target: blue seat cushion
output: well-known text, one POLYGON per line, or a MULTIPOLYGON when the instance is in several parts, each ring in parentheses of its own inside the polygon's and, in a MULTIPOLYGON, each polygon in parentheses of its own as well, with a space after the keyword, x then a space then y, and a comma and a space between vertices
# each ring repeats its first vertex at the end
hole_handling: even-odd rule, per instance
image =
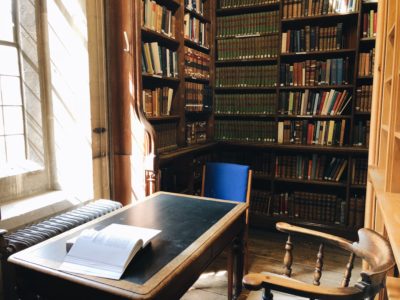
POLYGON ((241 202, 246 202, 246 198, 248 178, 249 166, 226 163, 206 163, 206 170, 204 188, 204 196, 226 200, 231 200, 241 202))

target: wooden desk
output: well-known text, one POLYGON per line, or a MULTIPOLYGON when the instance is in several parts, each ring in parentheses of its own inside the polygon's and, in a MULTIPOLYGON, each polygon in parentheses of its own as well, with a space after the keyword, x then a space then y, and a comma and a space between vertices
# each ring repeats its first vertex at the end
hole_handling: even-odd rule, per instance
MULTIPOLYGON (((245 225, 246 204, 160 192, 144 200, 125 207, 115 212, 69 231, 11 256, 8 260, 15 265, 18 279, 18 292, 23 299, 30 299, 40 295, 46 299, 154 299, 172 300, 180 298, 218 254, 233 241, 242 241, 245 225), (113 280, 61 272, 57 270, 66 255, 65 244, 67 240, 79 234, 83 229, 90 228, 100 229, 112 223, 118 223, 159 229, 163 232, 153 240, 150 247, 145 249, 136 256, 126 270, 121 280, 113 280)), ((243 244, 239 242, 239 247, 231 247, 236 259, 235 280, 235 293, 240 294, 243 268, 243 244)))

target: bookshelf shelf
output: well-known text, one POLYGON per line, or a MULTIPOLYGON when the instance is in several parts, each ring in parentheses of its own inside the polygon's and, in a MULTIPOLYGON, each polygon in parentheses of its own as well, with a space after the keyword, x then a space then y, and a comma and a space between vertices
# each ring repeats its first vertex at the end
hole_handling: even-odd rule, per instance
POLYGON ((357 111, 353 114, 356 116, 370 116, 371 114, 371 112, 365 112, 357 111))
POLYGON ((262 180, 269 181, 273 180, 273 176, 264 174, 261 174, 253 173, 253 178, 257 180, 262 180))
POLYGON ((151 122, 160 122, 173 121, 177 121, 181 118, 180 117, 179 115, 168 115, 170 116, 165 116, 151 117, 147 117, 147 119, 151 122))
POLYGON ((344 182, 328 181, 327 179, 326 181, 322 180, 315 180, 299 179, 287 178, 283 178, 275 177, 275 179, 274 180, 279 182, 286 183, 295 183, 313 185, 320 185, 333 187, 337 187, 346 188, 347 186, 348 185, 344 182))
POLYGON ((207 143, 192 145, 184 147, 180 147, 171 152, 167 152, 160 154, 159 161, 160 165, 163 165, 173 160, 190 153, 192 154, 198 152, 206 150, 210 150, 216 146, 218 144, 215 142, 207 142, 207 143))
POLYGON ((215 90, 216 92, 221 91, 229 91, 233 92, 238 91, 261 91, 259 92, 266 91, 276 91, 277 87, 216 87, 215 90))
POLYGON ((368 149, 362 147, 340 146, 342 147, 332 146, 309 145, 295 144, 287 144, 267 143, 257 142, 231 141, 225 141, 227 140, 219 142, 222 144, 234 146, 257 148, 273 150, 290 150, 294 151, 315 152, 333 153, 348 154, 350 153, 355 154, 368 154, 368 149))
POLYGON ((198 19, 203 22, 208 23, 210 23, 210 20, 203 15, 196 11, 188 8, 186 6, 185 11, 185 13, 189 13, 192 16, 198 19))
POLYGON ((187 46, 197 50, 208 54, 210 52, 210 48, 208 48, 197 43, 189 39, 186 39, 185 37, 184 44, 187 46))
POLYGON ((278 58, 274 57, 269 57, 271 58, 266 58, 258 59, 260 58, 248 59, 236 59, 218 60, 214 63, 216 63, 216 65, 233 64, 238 64, 243 65, 241 64, 256 63, 260 63, 277 62, 278 58))
POLYGON ((364 37, 366 38, 362 38, 361 37, 360 42, 365 43, 374 43, 376 42, 376 38, 374 37, 364 37))
POLYGON ((373 76, 358 76, 357 79, 359 80, 372 81, 373 80, 373 76))
POLYGON ((331 55, 354 55, 356 51, 356 49, 337 49, 335 50, 318 51, 306 52, 285 53, 281 53, 281 58, 298 58, 303 57, 301 58, 311 57, 315 57, 331 55))
POLYGON ((284 119, 316 119, 321 120, 328 119, 351 119, 351 115, 277 115, 277 118, 284 119))
POLYGON ((214 116, 217 118, 260 118, 262 119, 267 118, 272 119, 270 118, 274 118, 277 116, 274 114, 267 114, 263 113, 257 114, 236 113, 214 113, 214 116))
POLYGON ((185 76, 185 81, 193 82, 202 83, 209 83, 210 81, 210 79, 203 78, 199 78, 191 76, 185 76))
POLYGON ((175 47, 179 46, 179 41, 165 34, 161 33, 158 32, 148 28, 142 27, 141 31, 144 39, 147 37, 148 38, 150 38, 163 41, 169 44, 173 47, 175 47))
POLYGON ((217 35, 216 40, 224 40, 241 39, 254 38, 270 36, 274 36, 279 35, 279 32, 270 32, 266 33, 259 33, 243 35, 238 35, 224 36, 222 37, 218 36, 217 35))
POLYGON ((247 13, 253 12, 257 12, 269 10, 274 10, 279 8, 280 3, 278 0, 278 2, 259 5, 243 6, 227 8, 221 8, 216 10, 217 16, 222 16, 247 13))
POLYGON ((359 13, 357 12, 350 12, 352 13, 336 14, 331 14, 319 15, 302 17, 282 19, 282 24, 284 24, 296 22, 306 22, 315 21, 328 20, 330 19, 339 21, 346 18, 354 18, 358 17, 359 13))
POLYGON ((169 77, 155 75, 142 73, 142 78, 145 80, 149 80, 162 82, 167 83, 172 83, 176 84, 180 82, 180 80, 179 78, 169 77))
POLYGON ((305 89, 314 90, 322 90, 333 89, 337 90, 352 89, 354 88, 354 85, 350 84, 346 85, 327 85, 307 86, 279 86, 278 88, 281 90, 307 90, 305 89))

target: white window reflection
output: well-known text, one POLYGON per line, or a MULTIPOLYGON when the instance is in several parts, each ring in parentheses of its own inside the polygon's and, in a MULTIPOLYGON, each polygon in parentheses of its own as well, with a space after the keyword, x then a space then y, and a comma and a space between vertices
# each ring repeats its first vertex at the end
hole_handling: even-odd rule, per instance
POLYGON ((0 3, 0 40, 11 42, 15 41, 14 40, 14 26, 12 16, 12 0, 1 0, 0 3))

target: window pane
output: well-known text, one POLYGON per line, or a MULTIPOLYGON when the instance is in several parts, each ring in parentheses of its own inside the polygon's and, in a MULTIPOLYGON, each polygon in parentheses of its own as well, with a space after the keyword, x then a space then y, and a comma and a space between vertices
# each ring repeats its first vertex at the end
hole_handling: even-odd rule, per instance
POLYGON ((0 3, 0 40, 3 40, 13 42, 14 40, 13 28, 12 13, 12 0, 1 0, 0 3))
POLYGON ((3 106, 4 124, 5 135, 16 134, 23 134, 24 132, 23 120, 22 107, 11 107, 3 106))
POLYGON ((0 45, 0 58, 1 56, 0 73, 2 75, 10 75, 19 76, 18 53, 16 48, 11 46, 5 46, 0 45))
POLYGON ((6 143, 7 162, 16 162, 25 160, 25 143, 24 136, 22 135, 17 135, 13 136, 7 136, 5 137, 6 143))
POLYGON ((4 135, 5 134, 4 129, 3 111, 3 109, 0 105, 0 135, 4 135))
POLYGON ((5 138, 0 136, 0 168, 1 170, 1 166, 6 163, 6 159, 5 146, 5 138))
POLYGON ((18 77, 4 76, 0 76, 0 84, 2 103, 4 105, 22 105, 22 101, 20 83, 20 78, 18 77))

